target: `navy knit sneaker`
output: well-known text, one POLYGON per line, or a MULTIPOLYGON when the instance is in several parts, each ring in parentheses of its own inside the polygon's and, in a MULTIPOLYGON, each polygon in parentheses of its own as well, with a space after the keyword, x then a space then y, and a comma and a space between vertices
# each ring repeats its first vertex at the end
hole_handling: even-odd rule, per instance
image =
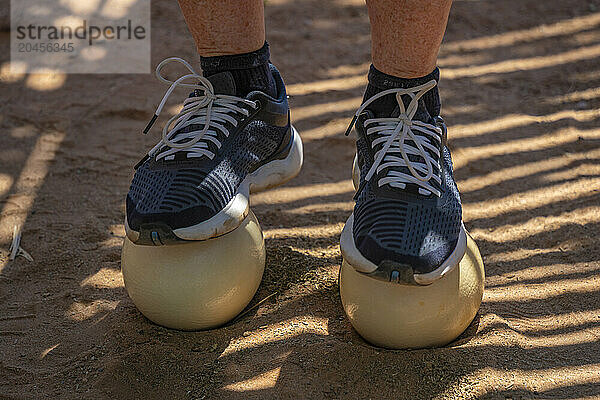
POLYGON ((354 168, 354 181, 357 188, 354 210, 343 230, 340 241, 341 251, 345 260, 358 271, 380 280, 412 285, 426 285, 432 283, 453 269, 462 258, 466 250, 466 234, 462 221, 462 209, 459 194, 453 177, 451 156, 446 145, 446 128, 442 119, 437 114, 439 101, 433 116, 422 98, 437 85, 437 80, 433 79, 415 87, 386 89, 367 99, 357 111, 349 129, 354 125, 357 132, 357 155, 354 168), (385 96, 394 102, 395 110, 386 116, 372 109, 385 96))
POLYGON ((172 91, 178 86, 195 89, 184 102, 182 110, 168 121, 162 132, 162 140, 138 163, 126 202, 126 234, 133 243, 145 245, 160 245, 192 240, 204 240, 230 232, 239 226, 249 211, 249 194, 282 184, 295 176, 300 170, 303 158, 301 139, 289 120, 289 108, 284 84, 276 68, 269 65, 278 91, 276 98, 259 91, 252 91, 244 98, 235 96, 236 91, 235 82, 230 72, 225 71, 206 78, 195 72, 190 64, 180 58, 169 58, 158 65, 156 75, 160 80, 170 85, 154 116, 146 128, 146 133, 159 115, 172 91), (169 62, 182 63, 190 72, 174 81, 163 78, 161 69, 169 62))

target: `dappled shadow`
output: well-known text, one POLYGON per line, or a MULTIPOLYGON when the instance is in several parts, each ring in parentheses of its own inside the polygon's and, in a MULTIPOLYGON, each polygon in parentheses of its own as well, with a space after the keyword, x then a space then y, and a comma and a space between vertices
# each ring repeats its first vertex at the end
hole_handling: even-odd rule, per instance
MULTIPOLYGON (((0 114, 0 256, 0 396, 123 398, 507 398, 579 398, 600 391, 598 340, 600 336, 600 257, 596 235, 600 227, 599 114, 600 88, 600 15, 597 2, 456 1, 440 58, 442 73, 441 89, 458 184, 462 192, 465 223, 478 243, 486 264, 487 287, 480 313, 464 334, 446 348, 409 351, 382 351, 361 340, 346 319, 338 296, 339 234, 353 206, 350 173, 355 144, 342 133, 361 98, 369 61, 369 28, 363 1, 267 1, 267 23, 273 58, 288 83, 293 120, 305 140, 305 166, 299 177, 283 187, 254 196, 252 203, 266 236, 267 262, 263 281, 246 314, 219 329, 206 332, 179 332, 153 325, 136 310, 123 287, 119 262, 125 197, 133 165, 158 138, 139 134, 164 89, 148 75, 67 75, 61 86, 42 92, 27 83, 44 77, 4 78, 0 114), (23 223, 22 246, 34 256, 34 263, 21 258, 9 263, 6 251, 15 218, 23 223)), ((153 65, 173 54, 195 61, 194 47, 175 2, 154 1, 153 6, 153 65)), ((2 55, 8 54, 8 34, 0 33, 2 55)))

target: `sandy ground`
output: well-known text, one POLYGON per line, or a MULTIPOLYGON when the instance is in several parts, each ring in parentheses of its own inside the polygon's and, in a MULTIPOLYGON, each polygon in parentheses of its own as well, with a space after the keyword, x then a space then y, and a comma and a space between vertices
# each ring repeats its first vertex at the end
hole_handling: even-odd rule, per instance
MULTIPOLYGON (((267 3, 268 29, 273 61, 279 66, 289 86, 294 121, 305 142, 306 163, 301 175, 286 186, 255 196, 252 204, 266 234, 268 253, 265 278, 253 302, 277 294, 235 323, 210 332, 177 332, 149 323, 126 296, 120 269, 120 249, 123 237, 124 200, 134 164, 157 139, 157 130, 147 138, 139 133, 165 90, 151 75, 12 75, 7 72, 9 33, 0 33, 0 313, 0 399, 78 398, 161 399, 270 398, 578 398, 600 396, 600 253, 597 236, 600 230, 600 0, 563 0, 456 1, 439 61, 442 71, 441 91, 458 181, 463 197, 465 223, 479 244, 487 269, 486 294, 478 317, 458 341, 444 348, 413 351, 387 351, 371 347, 354 332, 343 313, 338 294, 339 234, 352 206, 350 172, 354 146, 342 133, 361 98, 369 57, 369 25, 362 1, 271 0, 267 3), (23 224, 22 246, 36 259, 8 262, 7 251, 14 224, 23 224)), ((171 54, 195 60, 194 48, 175 1, 153 1, 153 65, 171 54)))

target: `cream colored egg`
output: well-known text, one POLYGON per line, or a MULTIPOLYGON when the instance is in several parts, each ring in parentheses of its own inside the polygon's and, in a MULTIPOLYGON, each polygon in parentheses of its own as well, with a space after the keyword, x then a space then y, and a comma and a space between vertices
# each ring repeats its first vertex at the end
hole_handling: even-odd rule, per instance
POLYGON ((409 286, 377 280, 360 273, 344 261, 340 271, 340 291, 343 307, 352 325, 363 338, 377 346, 394 349, 405 348, 417 348, 441 346, 453 341, 467 328, 474 318, 482 301, 484 286, 484 265, 475 241, 468 234, 467 249, 461 261, 452 271, 428 286, 409 286))
POLYGON ((137 308, 149 319, 158 324, 171 328, 185 330, 198 330, 215 328, 231 320, 244 309, 253 297, 261 282, 265 264, 265 251, 263 235, 255 215, 251 212, 237 229, 222 236, 204 241, 162 246, 145 246, 133 244, 129 239, 125 238, 122 253, 122 270, 126 289, 137 308))

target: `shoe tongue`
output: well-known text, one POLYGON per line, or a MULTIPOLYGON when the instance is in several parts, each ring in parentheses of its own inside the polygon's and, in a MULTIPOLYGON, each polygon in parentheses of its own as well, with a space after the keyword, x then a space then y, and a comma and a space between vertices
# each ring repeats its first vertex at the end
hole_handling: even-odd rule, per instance
POLYGON ((206 78, 213 84, 214 93, 217 94, 236 96, 236 85, 232 74, 228 71, 218 73, 214 74, 206 78))

